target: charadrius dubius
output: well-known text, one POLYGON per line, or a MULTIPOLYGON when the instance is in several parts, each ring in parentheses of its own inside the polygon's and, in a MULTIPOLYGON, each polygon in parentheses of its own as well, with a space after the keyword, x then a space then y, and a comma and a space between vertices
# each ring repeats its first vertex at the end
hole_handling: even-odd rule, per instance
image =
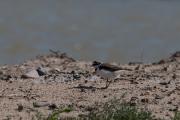
POLYGON ((106 80, 106 86, 103 88, 108 88, 108 87, 114 78, 116 77, 115 72, 119 70, 122 70, 120 67, 106 63, 101 63, 97 61, 94 61, 92 64, 92 65, 95 69, 95 74, 101 77, 106 80))

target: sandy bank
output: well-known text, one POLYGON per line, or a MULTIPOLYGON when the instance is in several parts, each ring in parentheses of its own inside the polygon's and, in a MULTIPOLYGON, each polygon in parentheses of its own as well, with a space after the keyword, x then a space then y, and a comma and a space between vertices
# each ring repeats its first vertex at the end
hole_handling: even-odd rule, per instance
POLYGON ((174 115, 174 111, 180 110, 180 53, 178 52, 171 56, 156 63, 146 64, 137 63, 121 64, 115 64, 121 67, 130 69, 130 71, 124 70, 119 71, 117 77, 110 85, 107 89, 96 89, 105 85, 105 81, 104 80, 94 75, 94 69, 91 65, 92 62, 77 61, 69 57, 65 54, 55 53, 43 56, 39 56, 35 59, 26 61, 22 64, 10 66, 8 65, 0 66, 0 119, 5 119, 9 118, 13 120, 32 120, 38 112, 47 116, 51 113, 53 109, 64 106, 72 106, 74 110, 67 114, 61 116, 77 117, 78 115, 87 114, 94 107, 114 98, 119 98, 124 95, 122 99, 131 104, 136 105, 140 108, 151 111, 156 118, 161 118, 169 120, 174 115), (40 66, 42 74, 35 73, 40 66))

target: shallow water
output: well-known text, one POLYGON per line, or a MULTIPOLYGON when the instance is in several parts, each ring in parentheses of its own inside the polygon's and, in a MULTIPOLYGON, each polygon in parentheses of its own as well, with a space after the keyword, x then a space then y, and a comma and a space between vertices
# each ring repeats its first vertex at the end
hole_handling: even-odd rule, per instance
POLYGON ((71 56, 81 60, 91 60, 114 61, 122 63, 126 63, 130 61, 134 61, 149 62, 156 61, 167 56, 175 51, 180 50, 180 1, 176 0, 100 0, 98 1, 92 0, 32 0, 28 1, 22 0, 0 0, 0 7, 0 64, 20 63, 26 59, 31 58, 39 54, 48 53, 49 49, 59 50, 63 52, 67 52, 71 56))

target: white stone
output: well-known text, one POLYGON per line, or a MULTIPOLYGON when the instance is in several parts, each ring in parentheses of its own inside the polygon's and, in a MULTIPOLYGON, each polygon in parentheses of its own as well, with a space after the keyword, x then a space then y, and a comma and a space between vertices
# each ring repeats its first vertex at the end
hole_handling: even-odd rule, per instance
POLYGON ((32 70, 28 72, 24 75, 24 77, 31 78, 39 78, 40 77, 37 71, 36 70, 32 70))

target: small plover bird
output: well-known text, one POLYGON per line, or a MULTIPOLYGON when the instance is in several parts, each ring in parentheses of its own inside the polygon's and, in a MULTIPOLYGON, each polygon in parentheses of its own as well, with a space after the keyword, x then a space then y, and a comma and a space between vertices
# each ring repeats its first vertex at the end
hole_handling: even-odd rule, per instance
POLYGON ((121 70, 123 69, 117 66, 106 63, 102 63, 95 61, 92 63, 93 68, 94 66, 95 68, 95 74, 101 77, 106 80, 106 86, 103 88, 108 88, 110 84, 112 82, 112 78, 113 80, 116 76, 115 77, 115 72, 119 70, 121 70))

